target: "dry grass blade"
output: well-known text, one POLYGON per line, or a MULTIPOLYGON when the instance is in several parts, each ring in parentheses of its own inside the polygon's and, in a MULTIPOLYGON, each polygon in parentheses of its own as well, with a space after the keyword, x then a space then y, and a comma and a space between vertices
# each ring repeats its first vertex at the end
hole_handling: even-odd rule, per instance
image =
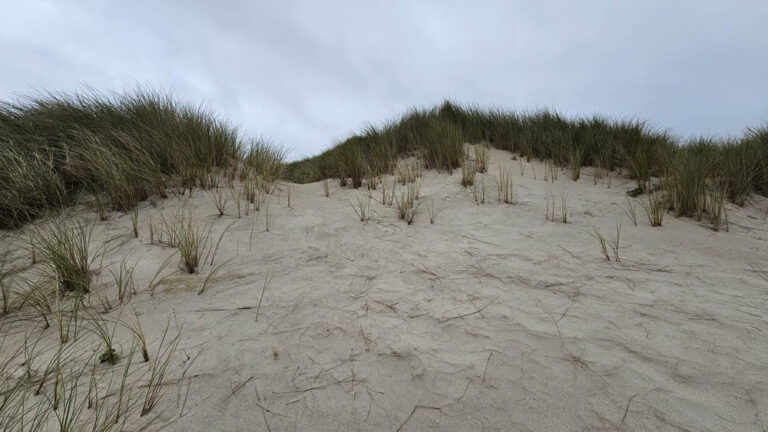
POLYGON ((127 256, 124 256, 121 260, 116 269, 114 268, 109 268, 117 289, 118 302, 123 303, 126 299, 128 295, 136 294, 136 288, 134 280, 134 272, 138 262, 138 260, 130 266, 127 263, 127 256))
POLYGON ((214 261, 222 241, 225 235, 235 225, 237 221, 233 221, 228 224, 220 234, 213 248, 209 248, 203 262, 208 262, 208 258, 210 257, 210 265, 212 266, 214 265, 214 261))
POLYGON ((434 201, 432 197, 429 197, 429 199, 427 202, 426 206, 428 215, 430 220, 430 224, 434 224, 436 221, 437 217, 442 210, 435 207, 434 201))
POLYGON ((272 280, 272 276, 268 273, 267 273, 260 298, 256 309, 256 315, 255 320, 257 323, 261 305, 263 300, 263 298, 268 287, 272 280))
POLYGON ((146 390, 140 416, 144 416, 150 413, 160 400, 165 383, 164 379, 172 358, 181 340, 181 330, 172 338, 166 343, 170 326, 170 320, 165 329, 158 348, 158 351, 154 358, 149 369, 150 375, 149 379, 146 385, 146 390))
POLYGON ((568 215, 567 198, 564 192, 561 196, 561 219, 562 223, 568 223, 568 215))
POLYGON ((635 226, 637 226, 637 218, 636 209, 634 205, 634 202, 628 197, 626 197, 626 205, 624 210, 626 215, 633 224, 635 226))
POLYGON ((473 194, 476 204, 479 205, 485 204, 486 189, 485 182, 485 177, 481 175, 480 182, 475 181, 472 187, 473 191, 473 194))
POLYGON ((132 227, 132 231, 134 238, 138 238, 139 233, 138 232, 138 227, 139 211, 138 206, 134 206, 129 212, 129 216, 132 227))
POLYGON ((601 252, 607 261, 610 261, 610 256, 608 252, 607 241, 605 237, 598 231, 596 227, 593 226, 593 233, 590 234, 599 242, 601 248, 601 252))
POLYGON ((145 334, 141 325, 140 320, 138 314, 135 309, 132 308, 133 316, 128 322, 126 326, 130 329, 134 336, 134 342, 139 348, 141 352, 144 362, 149 362, 150 359, 147 347, 146 338, 145 334))
POLYGON ((264 205, 265 227, 265 231, 269 233, 271 225, 272 220, 272 216, 270 210, 270 201, 268 197, 265 197, 264 201, 264 205))
POLYGON ((619 250, 620 246, 620 241, 622 225, 621 219, 618 219, 616 223, 616 236, 611 238, 610 245, 613 252, 614 260, 616 262, 620 262, 619 250))
POLYGON ((50 325, 48 318, 49 315, 52 314, 53 310, 50 300, 55 294, 47 289, 48 284, 42 283, 44 281, 38 281, 34 282, 30 281, 25 281, 28 288, 22 300, 22 305, 30 305, 40 316, 43 320, 43 329, 47 329, 50 325))
POLYGON ((210 284, 218 272, 230 263, 231 263, 234 258, 232 258, 222 263, 217 266, 213 267, 204 280, 200 287, 197 294, 201 295, 210 284))
POLYGON ((728 220, 725 205, 726 197, 728 196, 726 188, 714 188, 709 192, 708 207, 708 212, 711 226, 714 231, 719 231, 724 220, 725 223, 726 231, 728 231, 728 220))
POLYGON ((228 189, 230 197, 235 204, 237 212, 237 218, 241 218, 241 203, 240 196, 233 181, 228 183, 228 189))
POLYGON ((396 178, 392 178, 391 182, 387 182, 385 178, 382 182, 382 205, 392 206, 395 200, 395 196, 397 184, 396 178))
POLYGON ((511 177, 508 171, 504 167, 499 167, 498 185, 497 192, 498 201, 503 202, 507 204, 513 204, 513 186, 511 177))
POLYGON ((170 273, 164 276, 161 276, 164 270, 168 268, 172 259, 176 256, 176 251, 170 255, 163 261, 154 274, 148 285, 148 290, 150 293, 150 295, 153 295, 155 290, 160 283, 166 278, 171 275, 170 273))
POLYGON ((8 259, 9 252, 6 252, 0 256, 0 298, 2 301, 2 310, 0 311, 0 315, 4 315, 8 313, 12 306, 12 289, 14 282, 14 278, 21 270, 21 268, 11 267, 9 257, 8 259))
POLYGON ((100 354, 99 359, 102 362, 108 362, 112 365, 115 365, 118 359, 119 355, 115 348, 113 343, 115 331, 118 323, 116 321, 111 330, 109 329, 108 324, 104 318, 97 314, 90 314, 89 318, 92 325, 93 332, 99 336, 105 347, 104 351, 100 354))
POLYGON ((548 194, 545 198, 546 200, 546 208, 545 219, 549 221, 553 221, 554 220, 555 208, 555 201, 554 196, 548 194))

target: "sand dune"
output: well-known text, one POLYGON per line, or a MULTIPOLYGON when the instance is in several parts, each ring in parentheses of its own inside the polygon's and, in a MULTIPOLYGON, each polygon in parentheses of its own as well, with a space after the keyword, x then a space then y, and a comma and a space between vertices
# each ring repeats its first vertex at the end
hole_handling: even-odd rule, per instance
MULTIPOLYGON (((127 431, 147 426, 148 430, 292 431, 388 430, 505 431, 638 431, 699 430, 767 431, 768 422, 768 201, 760 196, 744 208, 728 206, 729 231, 713 232, 704 221, 666 216, 662 227, 650 227, 637 198, 637 227, 625 216, 626 193, 633 181, 617 176, 595 182, 588 167, 577 183, 561 172, 555 182, 544 181, 544 164, 524 162, 525 174, 509 153, 493 149, 486 181, 486 203, 477 205, 471 190, 460 187, 460 173, 423 172, 422 202, 431 199, 440 211, 433 225, 424 209, 411 226, 398 219, 393 208, 382 205, 380 190, 372 191, 372 219, 362 224, 350 205, 369 192, 331 185, 328 199, 317 184, 282 184, 269 198, 269 233, 264 208, 237 219, 232 201, 221 218, 206 191, 140 206, 138 239, 132 238, 128 215, 95 224, 94 244, 107 245, 104 268, 126 257, 137 261, 135 280, 139 291, 128 303, 139 315, 153 353, 168 322, 183 335, 169 367, 163 398, 147 417, 131 411, 127 431), (151 296, 147 289, 159 266, 175 250, 149 243, 148 225, 185 207, 200 220, 210 220, 214 241, 223 233, 213 266, 207 265, 199 275, 188 275, 176 267, 176 256, 151 296), (615 234, 617 221, 621 221, 620 262, 606 261, 593 234, 595 228, 609 238, 615 234), (498 166, 508 167, 514 186, 514 205, 499 203, 495 194, 498 166), (545 220, 547 196, 554 196, 556 220, 561 215, 562 195, 567 199, 568 223, 545 220), (224 262, 201 295, 196 294, 211 269, 224 262)), ((7 320, 5 347, 15 347, 40 323, 21 311, 27 319, 7 320)), ((122 360, 106 373, 121 373, 131 346, 130 332, 118 327, 115 338, 122 360)), ((90 301, 97 308, 99 296, 115 297, 109 273, 101 272, 90 301)), ((4 237, 1 248, 21 257, 25 229, 4 237)), ((57 345, 54 327, 44 332, 42 344, 57 345)), ((107 317, 127 316, 130 309, 115 308, 107 317)), ((148 366, 135 359, 137 371, 148 366)), ((140 386, 131 395, 143 398, 140 386)))

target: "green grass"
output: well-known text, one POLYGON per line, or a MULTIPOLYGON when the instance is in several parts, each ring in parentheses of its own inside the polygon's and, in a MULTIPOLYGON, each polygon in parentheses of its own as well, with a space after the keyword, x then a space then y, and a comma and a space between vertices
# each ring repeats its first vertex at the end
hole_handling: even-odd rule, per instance
POLYGON ((151 195, 165 196, 168 185, 179 184, 188 187, 205 182, 211 172, 245 158, 247 164, 264 157, 253 147, 243 147, 237 130, 217 117, 208 109, 179 102, 172 95, 145 89, 125 93, 106 95, 91 91, 73 94, 51 93, 0 103, 0 229, 15 228, 50 211, 56 211, 70 204, 83 191, 103 198, 106 205, 117 210, 127 211, 151 195))
POLYGON ((254 172, 261 176, 264 181, 269 185, 282 178, 285 165, 286 153, 285 149, 263 139, 249 140, 244 147, 244 155, 242 163, 243 167, 242 172, 247 173, 254 172))
POLYGON ((149 378, 147 383, 140 414, 142 417, 150 413, 159 401, 163 394, 164 386, 166 382, 164 379, 177 348, 181 340, 181 330, 172 338, 168 333, 170 325, 170 320, 163 334, 156 353, 150 365, 149 372, 149 378))
POLYGON ((211 246, 210 242, 211 228, 210 222, 201 225, 188 209, 181 209, 171 218, 167 219, 163 217, 161 227, 161 231, 164 235, 161 241, 170 246, 178 249, 182 264, 185 271, 190 274, 197 274, 205 262, 204 254, 211 246))
POLYGON ((34 231, 34 237, 35 247, 41 259, 51 272, 57 282, 57 292, 73 292, 81 294, 90 292, 90 288, 93 270, 92 266, 95 258, 90 246, 93 229, 93 225, 84 220, 77 220, 72 226, 59 221, 54 221, 45 226, 34 231))
MULTIPOLYGON (((286 165, 283 149, 262 139, 244 140, 235 128, 219 118, 212 110, 179 101, 169 94, 141 88, 131 92, 107 95, 91 91, 71 94, 51 93, 0 103, 0 229, 10 229, 79 201, 80 195, 93 197, 94 206, 105 219, 111 210, 130 212, 139 202, 153 196, 165 197, 168 192, 217 187, 222 177, 262 185, 268 192, 279 178, 301 183, 337 178, 342 186, 360 187, 366 177, 372 181, 386 174, 394 174, 398 158, 415 156, 421 167, 451 172, 463 165, 465 143, 487 145, 519 154, 522 158, 548 160, 552 168, 568 168, 574 181, 580 179, 582 166, 599 167, 610 178, 611 171, 622 168, 643 192, 651 191, 658 179, 665 179, 676 215, 697 215, 707 211, 700 201, 703 184, 715 183, 724 187, 729 201, 742 206, 755 194, 768 195, 768 125, 749 129, 742 137, 731 139, 683 139, 638 120, 616 120, 601 116, 568 117, 551 110, 520 112, 474 106, 462 106, 448 100, 432 108, 407 110, 401 117, 377 126, 368 126, 318 155, 286 165)), ((478 172, 485 170, 485 147, 475 147, 478 172)))
POLYGON ((318 155, 289 164, 286 168, 286 178, 299 183, 311 182, 343 174, 345 178, 368 165, 396 166, 392 158, 417 155, 424 167, 447 171, 461 167, 464 157, 460 149, 464 143, 486 143, 496 148, 518 153, 527 160, 534 158, 551 161, 551 172, 555 167, 568 168, 574 181, 580 178, 582 166, 600 167, 600 176, 611 176, 611 171, 622 168, 643 192, 651 191, 660 178, 664 180, 676 215, 692 216, 707 210, 698 202, 705 192, 701 185, 712 183, 725 184, 729 201, 743 206, 754 193, 768 195, 768 125, 750 129, 739 139, 682 138, 638 120, 615 120, 600 116, 586 117, 566 117, 554 111, 513 112, 500 109, 464 106, 448 101, 434 108, 408 111, 400 118, 378 127, 371 126, 318 155), (352 161, 353 170, 332 162, 339 158, 352 161))
POLYGON ((651 226, 656 227, 662 226, 663 218, 669 206, 669 199, 664 192, 652 192, 647 194, 647 203, 642 203, 643 208, 645 211, 651 226))

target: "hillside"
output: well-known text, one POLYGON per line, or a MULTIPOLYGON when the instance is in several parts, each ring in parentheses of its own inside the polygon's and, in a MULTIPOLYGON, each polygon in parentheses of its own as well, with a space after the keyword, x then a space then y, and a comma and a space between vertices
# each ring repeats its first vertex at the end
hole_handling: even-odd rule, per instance
POLYGON ((240 179, 140 203, 136 212, 109 212, 103 222, 92 209, 75 206, 56 218, 63 233, 76 220, 89 220, 91 278, 88 295, 35 295, 66 284, 50 282, 43 244, 54 227, 47 218, 2 234, 3 282, 13 303, 0 322, 3 337, 0 364, 6 398, 0 422, 5 430, 75 430, 74 425, 87 422, 88 430, 395 430, 720 430, 763 431, 768 423, 768 385, 765 380, 768 351, 768 199, 756 194, 745 207, 726 202, 696 218, 662 211, 662 226, 652 226, 643 206, 654 208, 647 192, 633 199, 625 194, 638 186, 625 169, 582 168, 578 182, 569 168, 491 148, 485 172, 472 175, 474 185, 461 186, 470 169, 468 159, 452 170, 423 169, 422 163, 400 160, 400 174, 412 169, 413 181, 402 186, 393 175, 378 176, 376 189, 341 187, 337 180, 300 184, 279 181, 256 190, 253 205, 248 200, 250 180, 240 179), (191 238, 202 240, 196 266, 190 274, 180 252, 191 238), (100 326, 106 329, 118 358, 98 361, 106 346, 100 326), (405 219, 399 219, 397 206, 420 188, 405 219), (150 362, 143 362, 135 320, 146 338, 150 362), (381 190, 386 183, 393 192, 391 206, 381 190), (724 212, 715 225, 713 211, 724 212))

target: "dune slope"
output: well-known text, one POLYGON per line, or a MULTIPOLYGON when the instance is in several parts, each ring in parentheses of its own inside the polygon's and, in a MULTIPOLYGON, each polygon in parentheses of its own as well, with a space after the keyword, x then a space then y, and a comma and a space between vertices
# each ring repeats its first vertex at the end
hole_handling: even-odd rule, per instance
MULTIPOLYGON (((398 219, 393 208, 381 204, 381 190, 372 191, 372 219, 362 224, 350 204, 366 198, 368 192, 330 185, 330 198, 324 196, 319 183, 281 186, 269 198, 269 232, 265 207, 237 219, 232 201, 220 218, 207 192, 197 190, 191 198, 172 198, 140 207, 138 240, 132 237, 128 215, 96 223, 93 243, 107 246, 104 267, 118 263, 124 255, 137 262, 135 275, 138 292, 128 303, 138 312, 152 352, 170 318, 172 328, 182 327, 182 339, 172 358, 162 399, 148 417, 129 412, 128 431, 150 422, 149 430, 272 430, 411 430, 487 431, 494 430, 706 430, 764 431, 768 425, 768 204, 763 197, 743 208, 728 206, 729 231, 714 232, 703 222, 666 215, 662 227, 651 227, 637 197, 637 227, 626 217, 626 191, 634 187, 631 180, 619 177, 594 181, 588 167, 576 183, 563 171, 554 182, 545 181, 543 163, 514 161, 509 153, 493 149, 488 173, 477 178, 486 185, 485 204, 477 204, 471 190, 460 187, 460 173, 423 172, 422 209, 411 226, 398 219), (200 275, 188 275, 176 266, 176 256, 151 295, 147 288, 162 262, 175 251, 149 242, 149 221, 188 208, 197 219, 211 221, 214 241, 223 232, 213 266, 204 267, 200 275), (606 260, 593 234, 615 235, 617 221, 621 221, 620 262, 606 260), (514 185, 514 205, 497 202, 496 183, 499 165, 508 168, 514 185), (545 220, 547 196, 554 196, 556 221, 545 220), (425 202, 431 199, 440 212, 430 225, 425 202), (196 293, 212 269, 224 263, 201 295, 196 293), (563 195, 567 199, 568 223, 560 222, 563 195)), ((30 318, 8 323, 5 345, 15 346, 40 323, 30 318)), ((110 276, 104 271, 97 278, 91 299, 115 295, 110 276)), ((131 345, 130 333, 118 328, 115 339, 123 356, 115 367, 120 374, 131 345)), ((1 248, 20 254, 24 230, 7 235, 1 248)), ((44 343, 58 343, 53 327, 44 333, 44 343)), ((107 317, 125 316, 118 306, 107 317)))

